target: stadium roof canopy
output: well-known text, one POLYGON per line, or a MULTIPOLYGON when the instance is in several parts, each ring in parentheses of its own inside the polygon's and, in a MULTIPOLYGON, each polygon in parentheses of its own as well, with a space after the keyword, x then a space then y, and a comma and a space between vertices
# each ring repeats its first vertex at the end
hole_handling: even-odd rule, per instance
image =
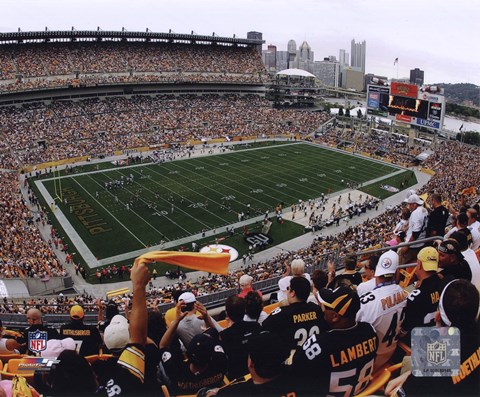
POLYGON ((260 45, 264 43, 264 40, 229 37, 221 37, 214 34, 211 36, 194 34, 179 34, 171 32, 167 33, 160 33, 152 32, 148 30, 144 32, 130 32, 125 30, 119 31, 104 31, 99 29, 95 31, 91 31, 75 30, 73 27, 72 30, 64 31, 51 31, 46 29, 45 31, 0 33, 0 44, 10 44, 50 42, 75 41, 87 41, 93 39, 97 41, 109 41, 113 40, 132 41, 151 41, 177 43, 206 44, 241 45, 245 46, 252 45, 260 45))
POLYGON ((293 68, 291 69, 286 69, 278 72, 277 75, 295 76, 300 77, 307 77, 314 78, 316 77, 312 74, 304 70, 293 68))

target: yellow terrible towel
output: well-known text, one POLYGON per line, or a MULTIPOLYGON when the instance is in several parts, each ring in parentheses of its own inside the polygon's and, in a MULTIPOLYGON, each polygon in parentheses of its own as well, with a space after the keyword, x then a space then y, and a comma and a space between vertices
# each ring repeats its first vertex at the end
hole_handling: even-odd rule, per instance
POLYGON ((180 252, 174 251, 153 251, 148 253, 144 254, 137 258, 137 260, 148 262, 151 261, 155 261, 167 263, 195 270, 198 270, 212 273, 226 275, 228 274, 228 266, 230 259, 230 254, 226 253, 217 254, 207 253, 180 252))

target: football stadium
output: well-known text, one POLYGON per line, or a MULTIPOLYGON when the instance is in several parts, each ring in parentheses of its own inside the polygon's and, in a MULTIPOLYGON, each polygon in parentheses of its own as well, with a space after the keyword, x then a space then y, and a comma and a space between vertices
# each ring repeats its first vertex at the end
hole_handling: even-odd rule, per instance
POLYGON ((114 31, 72 31, 0 32, 0 289, 3 300, 0 305, 0 388, 15 396, 113 395, 288 396, 450 395, 478 396, 480 392, 480 350, 478 323, 480 279, 479 148, 439 137, 445 102, 443 95, 412 84, 370 82, 366 91, 368 117, 334 114, 312 99, 320 90, 306 73, 270 74, 261 61, 262 35, 251 31, 243 38, 170 33, 114 31), (424 139, 428 127, 434 132, 432 141, 424 139), (376 117, 381 113, 394 122, 376 117))

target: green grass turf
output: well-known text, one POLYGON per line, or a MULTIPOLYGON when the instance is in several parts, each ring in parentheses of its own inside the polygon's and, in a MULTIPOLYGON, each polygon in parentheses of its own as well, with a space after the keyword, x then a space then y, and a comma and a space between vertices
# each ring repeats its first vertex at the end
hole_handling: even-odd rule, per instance
MULTIPOLYGON (((362 183, 399 170, 389 165, 303 143, 249 150, 235 151, 226 154, 175 161, 159 165, 152 164, 135 167, 120 167, 109 170, 72 175, 61 180, 63 192, 75 192, 94 212, 107 232, 93 234, 80 221, 77 208, 70 214, 70 204, 59 203, 59 207, 97 258, 101 259, 165 242, 172 241, 199 233, 203 230, 222 229, 238 221, 237 212, 247 211, 247 204, 251 204, 251 216, 273 210, 281 202, 287 207, 301 199, 306 200, 347 188, 346 181, 362 183), (134 174, 134 184, 105 191, 103 183, 134 174), (130 210, 125 209, 127 201, 132 204, 130 210), (115 203, 115 195, 120 202, 115 203)), ((44 186, 55 197, 55 183, 51 180, 44 180, 44 186)))
POLYGON ((397 192, 391 192, 382 188, 381 189, 381 185, 389 185, 393 187, 397 188, 401 191, 417 183, 417 180, 414 172, 406 170, 402 173, 385 179, 381 181, 377 182, 364 186, 359 190, 363 191, 368 194, 379 198, 384 199, 393 195, 397 192))

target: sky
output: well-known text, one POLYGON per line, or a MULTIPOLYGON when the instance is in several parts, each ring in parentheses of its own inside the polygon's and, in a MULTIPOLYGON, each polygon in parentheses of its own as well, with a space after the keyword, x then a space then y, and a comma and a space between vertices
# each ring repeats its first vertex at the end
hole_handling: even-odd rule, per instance
POLYGON ((294 39, 298 46, 306 39, 315 54, 315 61, 331 55, 338 56, 341 47, 350 53, 351 40, 366 41, 366 72, 397 78, 397 68, 393 61, 398 58, 398 77, 409 77, 409 70, 417 67, 425 71, 425 83, 472 83, 480 86, 480 0, 406 0, 400 1, 382 0, 120 0, 1 0, 0 32, 26 31, 71 29, 84 30, 96 29, 115 30, 143 31, 147 28, 156 32, 195 33, 210 35, 246 37, 248 31, 261 31, 266 44, 276 45, 278 50, 286 50, 288 40, 294 39))

